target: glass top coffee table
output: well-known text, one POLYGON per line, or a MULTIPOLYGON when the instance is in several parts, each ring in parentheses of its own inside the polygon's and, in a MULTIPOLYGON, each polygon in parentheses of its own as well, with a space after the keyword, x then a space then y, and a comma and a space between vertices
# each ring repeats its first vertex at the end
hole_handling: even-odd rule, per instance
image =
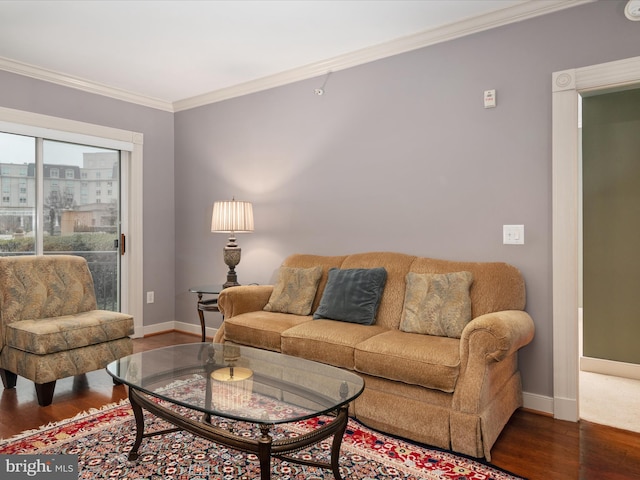
POLYGON ((241 451, 258 455, 262 480, 271 479, 271 458, 275 457, 296 463, 331 469, 336 480, 341 480, 338 463, 343 435, 348 421, 348 404, 362 393, 365 384, 358 375, 332 366, 268 351, 226 344, 195 343, 172 346, 133 354, 111 363, 107 367, 108 372, 115 380, 128 386, 129 397, 136 421, 136 438, 128 459, 136 461, 143 438, 179 430, 185 430, 199 436, 241 451), (309 432, 285 437, 272 436, 274 425, 286 424, 325 415, 330 416, 330 421, 319 422, 321 426, 309 432), (318 443, 333 435, 330 463, 288 455, 318 443), (143 409, 173 424, 176 428, 145 433, 143 409), (253 435, 238 435, 224 424, 246 423, 256 428, 253 435))

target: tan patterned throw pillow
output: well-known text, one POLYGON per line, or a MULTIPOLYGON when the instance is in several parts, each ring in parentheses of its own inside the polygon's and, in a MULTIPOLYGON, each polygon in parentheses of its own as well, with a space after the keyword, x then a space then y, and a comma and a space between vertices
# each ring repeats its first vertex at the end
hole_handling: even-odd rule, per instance
POLYGON ((420 274, 409 272, 406 277, 406 292, 400 326, 400 330, 407 332, 455 338, 460 338, 463 329, 471 319, 471 303, 469 292, 473 279, 472 272, 463 271, 443 274, 420 274))
POLYGON ((309 268, 300 268, 286 267, 282 266, 279 270, 276 284, 268 302, 262 310, 273 312, 289 313, 299 315, 309 315, 322 273, 322 267, 320 266, 309 268))

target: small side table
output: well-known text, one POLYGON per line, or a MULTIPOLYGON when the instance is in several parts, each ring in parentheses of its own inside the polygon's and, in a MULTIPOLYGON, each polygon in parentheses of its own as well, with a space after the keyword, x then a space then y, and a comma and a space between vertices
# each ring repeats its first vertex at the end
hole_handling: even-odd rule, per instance
POLYGON ((196 293, 198 297, 197 304, 197 310, 201 326, 202 342, 206 342, 204 313, 205 311, 212 312, 219 312, 218 303, 218 296, 224 288, 222 285, 203 285, 189 288, 189 292, 196 293), (215 295, 215 298, 203 299, 203 295, 215 295))

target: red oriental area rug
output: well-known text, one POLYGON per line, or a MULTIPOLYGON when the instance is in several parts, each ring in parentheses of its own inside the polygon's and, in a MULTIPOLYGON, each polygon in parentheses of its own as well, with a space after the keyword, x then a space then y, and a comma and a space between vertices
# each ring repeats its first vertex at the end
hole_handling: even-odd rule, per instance
MULTIPOLYGON (((11 439, 0 440, 0 454, 66 454, 79 455, 79 479, 115 478, 120 479, 161 479, 192 480, 209 479, 232 480, 260 479, 257 457, 218 445, 185 432, 175 432, 145 439, 142 444, 139 459, 134 462, 126 460, 135 438, 135 422, 129 403, 124 401, 121 405, 110 405, 100 410, 81 414, 76 417, 33 431, 25 432, 11 439)), ((378 479, 401 480, 523 480, 518 477, 492 466, 448 452, 425 447, 371 430, 350 419, 341 449, 340 465, 342 477, 349 480, 369 480, 378 479)), ((272 478, 283 480, 318 480, 333 479, 332 471, 309 467, 274 459, 272 463, 272 478)), ((309 431, 320 419, 312 419, 287 426, 287 435, 309 431)), ((168 428, 169 424, 145 412, 146 432, 168 428)), ((331 444, 324 442, 309 451, 298 454, 328 456, 331 444)), ((238 425, 233 424, 237 434, 238 425)))

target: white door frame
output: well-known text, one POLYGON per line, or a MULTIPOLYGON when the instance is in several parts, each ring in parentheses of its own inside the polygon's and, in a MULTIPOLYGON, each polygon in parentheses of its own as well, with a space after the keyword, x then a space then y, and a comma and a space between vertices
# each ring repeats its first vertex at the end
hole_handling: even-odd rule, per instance
POLYGON ((0 107, 0 130, 14 133, 116 149, 128 152, 125 162, 129 164, 128 174, 129 180, 126 190, 121 193, 125 200, 126 210, 122 212, 123 222, 121 232, 127 236, 126 249, 128 257, 122 272, 121 310, 132 315, 134 319, 135 337, 143 335, 143 233, 142 222, 143 204, 142 200, 143 160, 143 135, 139 133, 22 111, 0 107))
POLYGON ((553 125, 552 152, 552 219, 553 293, 553 382, 554 418, 576 422, 579 418, 578 380, 579 376, 579 335, 578 328, 579 254, 578 244, 581 233, 578 226, 579 210, 579 193, 578 94, 591 91, 613 89, 640 83, 640 56, 628 59, 553 73, 552 80, 553 125))

